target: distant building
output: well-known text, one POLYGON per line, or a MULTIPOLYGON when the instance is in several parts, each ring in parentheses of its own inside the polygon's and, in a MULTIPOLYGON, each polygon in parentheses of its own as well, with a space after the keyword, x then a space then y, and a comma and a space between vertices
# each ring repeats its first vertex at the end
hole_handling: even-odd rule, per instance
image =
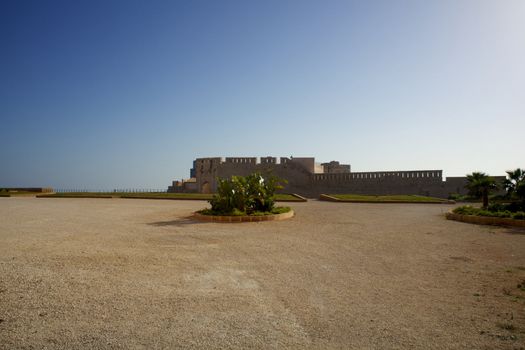
POLYGON ((332 161, 328 163, 322 163, 321 165, 323 168, 323 173, 350 173, 350 169, 351 169, 350 165, 341 164, 337 161, 332 161))
MULTIPOLYGON (((315 157, 260 157, 211 157, 194 159, 189 180, 173 181, 167 192, 208 193, 216 192, 217 186, 216 178, 229 178, 234 175, 246 176, 255 172, 270 173, 288 181, 282 192, 295 193, 310 197, 317 196, 322 193, 344 193, 378 195, 399 194, 410 194, 432 196, 446 198, 452 193, 466 194, 465 186, 467 182, 466 177, 450 177, 443 181, 442 170, 419 170, 397 171, 351 172, 351 166, 334 161, 319 164, 315 162, 315 157)), ((503 181, 504 176, 495 177, 497 181, 503 181)))
POLYGON ((172 182, 172 185, 168 187, 168 192, 194 193, 198 193, 199 191, 198 187, 197 186, 196 178, 190 178, 190 179, 178 181, 177 180, 172 182))

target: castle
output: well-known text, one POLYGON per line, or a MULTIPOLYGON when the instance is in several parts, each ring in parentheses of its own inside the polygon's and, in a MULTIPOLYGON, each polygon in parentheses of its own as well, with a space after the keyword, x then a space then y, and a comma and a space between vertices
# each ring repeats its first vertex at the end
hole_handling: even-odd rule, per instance
POLYGON ((377 195, 400 194, 413 194, 447 198, 451 193, 466 194, 466 177, 448 177, 444 182, 441 170, 380 171, 374 172, 351 172, 351 166, 334 161, 326 163, 316 163, 314 157, 282 157, 278 159, 274 157, 210 157, 196 159, 191 170, 189 180, 175 181, 168 187, 168 192, 200 193, 212 193, 216 191, 217 185, 216 178, 229 178, 234 175, 245 176, 255 172, 265 173, 269 172, 288 181, 282 192, 298 194, 309 197, 316 197, 323 193, 327 194, 344 193, 377 195))

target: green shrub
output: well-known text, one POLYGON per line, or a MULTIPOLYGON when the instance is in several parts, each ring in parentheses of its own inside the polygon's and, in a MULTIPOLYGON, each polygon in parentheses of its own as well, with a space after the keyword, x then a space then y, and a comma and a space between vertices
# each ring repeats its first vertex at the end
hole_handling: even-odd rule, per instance
POLYGON ((515 212, 517 213, 512 214, 512 218, 515 219, 521 220, 525 220, 525 212, 521 211, 519 212, 515 212))
POLYGON ((289 207, 276 207, 271 210, 272 214, 280 214, 285 213, 290 211, 292 209, 289 207))
POLYGON ((252 215, 257 212, 266 213, 272 213, 275 203, 275 191, 282 188, 280 183, 285 181, 273 176, 268 176, 264 177, 259 173, 255 173, 247 176, 232 176, 231 179, 218 179, 217 193, 209 202, 212 206, 211 211, 212 215, 252 215))
POLYGON ((506 218, 520 219, 525 216, 525 212, 518 212, 514 213, 511 211, 505 209, 506 205, 497 205, 493 204, 487 210, 480 208, 476 208, 469 206, 464 206, 456 208, 453 211, 454 213, 464 215, 471 215, 491 217, 506 218), (494 209, 498 209, 498 208, 502 210, 491 210, 494 209))
POLYGON ((487 209, 488 211, 495 212, 502 211, 506 210, 506 205, 499 203, 492 203, 491 205, 490 203, 487 209))
POLYGON ((487 210, 491 211, 492 212, 497 212, 508 211, 512 213, 525 210, 525 206, 520 202, 512 202, 508 203, 493 203, 488 206, 487 210))
POLYGON ((525 211, 525 203, 523 202, 512 202, 506 205, 506 209, 512 212, 514 212, 525 211))
POLYGON ((512 216, 512 214, 511 212, 507 210, 501 211, 494 211, 482 210, 476 215, 484 216, 495 217, 504 218, 508 218, 512 216))
POLYGON ((475 208, 472 207, 472 206, 466 205, 468 206, 463 206, 455 208, 453 211, 454 213, 464 215, 476 215, 476 214, 479 209, 475 208))

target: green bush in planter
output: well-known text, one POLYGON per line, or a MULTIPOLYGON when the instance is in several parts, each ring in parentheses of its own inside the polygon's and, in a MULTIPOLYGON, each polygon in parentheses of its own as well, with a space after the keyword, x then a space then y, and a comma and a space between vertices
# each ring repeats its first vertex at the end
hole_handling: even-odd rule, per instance
POLYGON ((274 196, 276 190, 282 189, 282 185, 285 181, 274 176, 263 176, 259 173, 255 173, 247 176, 232 176, 231 179, 218 179, 217 194, 209 201, 212 207, 211 212, 219 214, 229 215, 243 213, 250 215, 259 212, 273 212, 275 201, 274 196))

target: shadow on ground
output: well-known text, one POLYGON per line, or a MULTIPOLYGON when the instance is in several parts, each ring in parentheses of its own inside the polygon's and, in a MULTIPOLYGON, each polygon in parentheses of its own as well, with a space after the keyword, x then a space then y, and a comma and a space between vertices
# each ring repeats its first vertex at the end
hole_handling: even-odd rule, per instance
POLYGON ((186 216, 188 217, 184 217, 173 220, 166 221, 162 221, 147 223, 149 225, 158 227, 171 226, 181 227, 190 225, 199 224, 204 224, 209 222, 205 222, 197 220, 192 216, 186 216))
POLYGON ((504 233, 515 235, 525 235, 525 228, 517 227, 504 227, 502 231, 504 233))

